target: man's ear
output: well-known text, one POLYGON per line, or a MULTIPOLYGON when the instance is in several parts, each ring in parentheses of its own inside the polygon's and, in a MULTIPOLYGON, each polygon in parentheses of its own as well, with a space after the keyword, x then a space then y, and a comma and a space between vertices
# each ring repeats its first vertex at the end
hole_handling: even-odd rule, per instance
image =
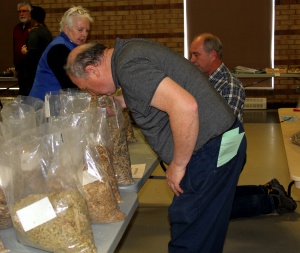
POLYGON ((218 55, 216 51, 214 50, 213 49, 210 53, 213 59, 216 60, 214 59, 218 58, 218 55))
POLYGON ((95 75, 97 77, 99 76, 99 72, 97 68, 96 67, 92 65, 87 65, 85 69, 89 76, 95 75))

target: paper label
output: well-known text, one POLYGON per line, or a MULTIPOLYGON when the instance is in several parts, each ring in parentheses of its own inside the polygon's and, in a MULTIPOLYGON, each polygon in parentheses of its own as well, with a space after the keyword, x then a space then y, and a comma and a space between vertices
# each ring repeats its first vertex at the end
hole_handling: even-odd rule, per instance
POLYGON ((217 167, 219 167, 227 163, 228 162, 236 155, 241 142, 244 135, 244 132, 240 134, 238 133, 239 129, 235 128, 223 134, 221 143, 220 148, 218 159, 217 167))
POLYGON ((45 117, 48 118, 51 116, 50 113, 50 109, 49 96, 47 93, 45 96, 45 103, 44 101, 45 109, 45 117))
POLYGON ((146 165, 147 164, 133 164, 135 165, 131 165, 132 177, 135 178, 141 178, 143 177, 146 165))
POLYGON ((34 228, 51 220, 52 219, 56 218, 56 214, 50 202, 48 197, 46 197, 26 207, 21 209, 16 212, 19 218, 25 232, 26 232, 34 228))
POLYGON ((83 186, 87 185, 88 184, 92 183, 98 180, 96 176, 92 175, 86 170, 84 171, 83 172, 83 186))

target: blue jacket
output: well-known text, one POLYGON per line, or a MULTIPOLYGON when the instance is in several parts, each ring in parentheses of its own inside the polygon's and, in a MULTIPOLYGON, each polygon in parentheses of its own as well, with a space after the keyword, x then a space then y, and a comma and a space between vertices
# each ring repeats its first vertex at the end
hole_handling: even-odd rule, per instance
MULTIPOLYGON (((29 95, 29 96, 38 98, 44 101, 46 93, 50 91, 57 91, 61 89, 61 86, 48 64, 47 60, 47 56, 49 51, 52 47, 56 45, 61 44, 65 45, 70 51, 78 45, 72 42, 71 42, 69 38, 67 37, 65 33, 61 32, 48 46, 43 53, 40 59, 37 69, 34 81, 33 86, 29 95)), ((64 62, 67 59, 63 59, 64 62)))

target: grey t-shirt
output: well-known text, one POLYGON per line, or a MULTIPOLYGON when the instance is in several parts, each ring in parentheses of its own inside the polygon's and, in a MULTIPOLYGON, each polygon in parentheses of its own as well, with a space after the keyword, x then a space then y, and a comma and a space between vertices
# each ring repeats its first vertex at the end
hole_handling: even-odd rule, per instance
POLYGON ((173 140, 168 115, 164 112, 149 105, 159 84, 165 77, 169 77, 193 95, 198 103, 200 127, 197 142, 195 147, 195 151, 212 138, 221 134, 233 125, 235 118, 232 110, 207 79, 197 68, 181 55, 154 41, 141 39, 131 39, 127 40, 117 39, 112 57, 112 73, 114 82, 117 88, 121 87, 127 107, 129 108, 136 123, 141 129, 149 144, 162 160, 168 164, 173 160, 173 140))

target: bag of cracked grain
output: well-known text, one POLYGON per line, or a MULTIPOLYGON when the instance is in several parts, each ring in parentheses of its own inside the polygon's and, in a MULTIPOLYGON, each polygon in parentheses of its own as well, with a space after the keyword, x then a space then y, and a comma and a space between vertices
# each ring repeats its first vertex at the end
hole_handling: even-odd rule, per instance
POLYGON ((86 146, 85 155, 85 167, 83 175, 83 187, 88 207, 89 213, 92 223, 109 223, 123 221, 127 216, 121 211, 113 191, 107 175, 98 163, 96 162, 100 160, 97 146, 95 146, 90 143, 86 146))
POLYGON ((106 113, 105 109, 99 108, 91 108, 87 111, 80 113, 75 113, 66 115, 50 117, 48 119, 49 122, 59 128, 64 128, 74 126, 78 127, 82 130, 81 133, 81 141, 84 142, 84 147, 88 138, 94 146, 97 146, 100 156, 96 157, 101 161, 97 161, 102 167, 108 175, 109 180, 116 198, 119 203, 123 202, 121 196, 119 192, 117 180, 113 169, 112 158, 112 143, 110 134, 108 130, 105 117, 106 113))
POLYGON ((105 108, 90 108, 88 112, 91 113, 91 119, 89 124, 87 124, 88 128, 88 137, 90 144, 97 148, 99 154, 98 159, 99 157, 99 163, 106 173, 111 184, 112 189, 118 203, 122 203, 123 201, 120 194, 117 180, 113 166, 113 159, 112 155, 113 145, 110 133, 107 125, 106 112, 105 108))
POLYGON ((129 185, 134 183, 132 176, 130 156, 129 152, 125 126, 124 118, 121 107, 119 103, 115 101, 113 96, 94 96, 91 102, 91 106, 101 107, 106 109, 107 113, 107 121, 109 130, 112 138, 113 144, 113 168, 115 172, 117 180, 119 185, 129 185))
POLYGON ((138 142, 137 138, 135 136, 131 121, 130 112, 127 108, 123 109, 124 122, 125 122, 126 135, 127 141, 133 143, 138 142))
MULTIPOLYGON (((132 120, 130 112, 128 109, 129 108, 124 108, 123 111, 124 121, 126 132, 127 141, 130 142, 135 143, 133 142, 138 142, 138 140, 135 136, 134 131, 132 125, 132 120)), ((122 89, 120 88, 112 95, 117 97, 119 96, 123 96, 122 89)))
POLYGON ((7 169, 0 170, 0 177, 6 182, 10 182, 3 187, 18 240, 21 244, 43 250, 53 252, 97 252, 94 242, 87 206, 80 183, 78 176, 82 170, 83 163, 82 156, 82 147, 79 140, 80 132, 79 128, 74 128, 64 129, 55 133, 45 135, 30 142, 20 142, 20 145, 7 146, 4 148, 7 158, 7 169), (27 158, 25 163, 23 163, 24 159, 23 155, 27 158), (32 183, 34 187, 30 186, 32 183))
POLYGON ((2 188, 2 183, 0 178, 0 229, 4 229, 12 227, 12 223, 8 207, 7 202, 5 197, 4 192, 2 188))
POLYGON ((10 214, 3 188, 8 182, 6 182, 1 178, 3 178, 1 171, 5 170, 7 157, 4 152, 3 145, 1 145, 0 148, 0 229, 4 229, 12 227, 12 223, 10 214))
POLYGON ((111 136, 105 134, 105 121, 102 115, 104 110, 101 108, 94 108, 82 113, 76 113, 58 117, 50 117, 48 120, 58 128, 62 129, 71 126, 75 126, 81 129, 81 135, 80 139, 83 144, 84 148, 83 156, 84 162, 82 182, 84 192, 88 207, 89 213, 92 223, 103 223, 118 222, 125 219, 125 214, 120 209, 118 205, 118 199, 121 203, 122 199, 119 192, 117 182, 113 172, 110 168, 103 169, 103 164, 110 165, 103 162, 104 160, 104 154, 99 155, 99 150, 100 144, 104 146, 109 145, 107 138, 111 136))

